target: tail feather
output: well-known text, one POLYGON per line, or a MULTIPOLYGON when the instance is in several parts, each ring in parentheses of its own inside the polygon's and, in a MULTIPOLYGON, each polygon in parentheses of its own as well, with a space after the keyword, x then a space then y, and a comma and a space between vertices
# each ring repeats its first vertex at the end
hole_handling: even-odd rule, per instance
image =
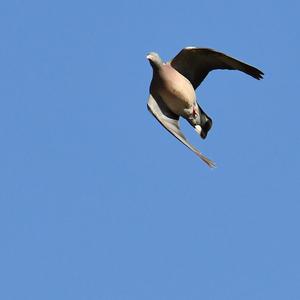
POLYGON ((204 139, 205 139, 209 130, 211 129, 212 125, 212 120, 201 108, 198 103, 198 107, 200 112, 200 125, 202 129, 200 136, 204 139))

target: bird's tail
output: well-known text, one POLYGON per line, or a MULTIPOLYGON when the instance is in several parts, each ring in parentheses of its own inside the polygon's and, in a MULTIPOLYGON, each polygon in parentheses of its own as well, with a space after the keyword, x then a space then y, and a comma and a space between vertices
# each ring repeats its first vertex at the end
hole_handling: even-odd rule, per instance
POLYGON ((212 125, 212 120, 201 108, 198 103, 198 107, 200 112, 200 125, 202 130, 201 131, 200 136, 204 139, 205 139, 209 130, 211 129, 212 125))

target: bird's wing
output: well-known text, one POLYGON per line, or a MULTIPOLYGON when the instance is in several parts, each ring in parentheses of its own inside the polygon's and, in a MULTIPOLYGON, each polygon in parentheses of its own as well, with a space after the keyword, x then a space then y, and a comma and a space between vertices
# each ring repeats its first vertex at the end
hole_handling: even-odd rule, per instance
POLYGON ((195 89, 200 85, 210 71, 217 69, 239 70, 257 79, 262 79, 263 72, 256 68, 231 57, 223 53, 207 48, 188 47, 181 50, 173 59, 170 63, 173 68, 174 68, 189 80, 192 84, 195 89))
POLYGON ((150 94, 149 100, 147 105, 148 109, 159 122, 173 135, 186 146, 191 150, 199 157, 210 167, 215 167, 215 163, 206 157, 201 153, 192 145, 188 142, 184 135, 181 131, 179 125, 179 117, 170 111, 161 99, 156 99, 150 94))

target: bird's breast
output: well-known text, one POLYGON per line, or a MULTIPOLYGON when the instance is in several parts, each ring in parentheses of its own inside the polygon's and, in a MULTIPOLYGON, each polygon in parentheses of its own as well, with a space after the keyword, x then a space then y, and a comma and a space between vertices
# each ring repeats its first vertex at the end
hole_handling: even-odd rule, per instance
POLYGON ((191 107, 194 103, 196 98, 195 91, 189 80, 182 75, 174 69, 170 67, 170 69, 165 69, 159 77, 160 82, 159 87, 160 85, 159 92, 161 97, 168 107, 175 113, 179 115, 183 115, 183 110, 191 107))

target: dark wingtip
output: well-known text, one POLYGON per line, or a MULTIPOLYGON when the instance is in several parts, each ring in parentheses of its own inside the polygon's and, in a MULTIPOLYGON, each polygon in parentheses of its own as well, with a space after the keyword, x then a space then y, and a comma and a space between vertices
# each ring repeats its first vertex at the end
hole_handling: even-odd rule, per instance
POLYGON ((254 78, 258 80, 263 79, 263 77, 264 73, 260 70, 252 66, 248 65, 245 65, 243 69, 239 69, 242 71, 246 73, 254 78))
POLYGON ((260 80, 264 78, 263 75, 264 77, 264 73, 261 71, 259 71, 256 76, 255 78, 258 80, 260 80))
POLYGON ((251 70, 251 73, 247 73, 256 79, 259 80, 263 79, 264 73, 258 69, 254 68, 254 70, 251 70))

